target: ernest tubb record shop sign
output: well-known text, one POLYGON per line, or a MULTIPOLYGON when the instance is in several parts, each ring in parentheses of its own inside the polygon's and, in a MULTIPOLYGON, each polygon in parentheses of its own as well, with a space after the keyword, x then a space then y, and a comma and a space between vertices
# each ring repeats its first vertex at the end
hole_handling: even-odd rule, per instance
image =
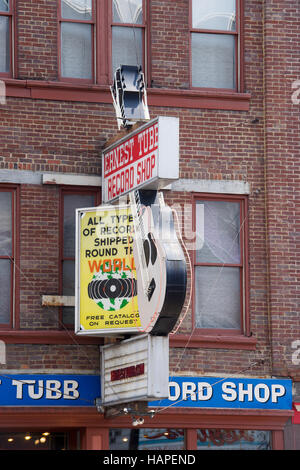
POLYGON ((159 116, 143 125, 137 129, 106 148, 102 154, 102 203, 112 202, 138 188, 149 189, 161 189, 179 177, 179 118, 159 116))

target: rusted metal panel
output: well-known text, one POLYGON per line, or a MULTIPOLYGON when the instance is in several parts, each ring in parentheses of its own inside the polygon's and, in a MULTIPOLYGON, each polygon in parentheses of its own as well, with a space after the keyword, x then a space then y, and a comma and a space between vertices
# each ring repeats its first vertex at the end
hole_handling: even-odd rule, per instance
POLYGON ((74 307, 75 305, 75 296, 69 296, 49 295, 43 295, 42 298, 42 306, 63 307, 63 306, 68 307, 74 307))

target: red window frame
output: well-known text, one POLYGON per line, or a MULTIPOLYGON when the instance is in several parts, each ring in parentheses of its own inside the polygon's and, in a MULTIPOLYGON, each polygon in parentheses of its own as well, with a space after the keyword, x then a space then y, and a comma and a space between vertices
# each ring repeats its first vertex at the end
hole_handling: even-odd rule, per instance
POLYGON ((61 13, 61 0, 58 0, 58 31, 57 35, 58 39, 58 71, 59 80, 63 82, 68 82, 80 84, 90 84, 107 85, 111 84, 113 80, 112 71, 112 28, 115 26, 140 28, 144 29, 143 40, 143 70, 146 78, 146 71, 149 60, 147 53, 146 53, 149 40, 149 34, 147 28, 147 19, 149 12, 149 1, 143 0, 143 24, 113 23, 112 4, 112 0, 92 0, 92 20, 88 21, 82 20, 75 20, 62 18, 61 13), (92 24, 92 33, 93 37, 92 44, 92 79, 84 79, 62 76, 61 69, 61 22, 75 22, 88 24, 92 24))
POLYGON ((64 81, 80 83, 85 84, 89 84, 94 82, 95 72, 95 59, 94 61, 95 53, 95 48, 96 14, 96 9, 95 0, 92 0, 92 16, 91 20, 80 20, 64 18, 62 17, 61 0, 58 0, 58 74, 59 80, 64 81), (61 64, 62 56, 61 31, 61 23, 68 23, 91 24, 91 39, 92 51, 91 55, 92 59, 91 68, 91 72, 92 78, 78 78, 63 76, 61 64))
POLYGON ((242 20, 243 18, 243 0, 236 0, 236 27, 235 31, 219 30, 201 29, 193 28, 192 19, 192 4, 193 0, 189 0, 189 26, 190 32, 189 32, 190 76, 190 89, 203 89, 209 91, 222 92, 229 91, 243 92, 244 83, 242 62, 243 63, 243 24, 242 20), (213 34, 230 35, 235 37, 235 68, 236 66, 235 75, 235 89, 227 88, 199 87, 194 87, 192 84, 192 33, 201 34, 213 34))
MULTIPOLYGON (((89 187, 66 187, 62 186, 60 189, 60 206, 59 223, 60 231, 59 238, 60 236, 59 257, 59 291, 60 295, 63 295, 63 265, 64 261, 75 261, 75 257, 68 257, 64 256, 64 195, 93 195, 95 199, 95 207, 101 203, 101 192, 99 188, 89 187)), ((72 328, 75 326, 72 324, 65 324, 63 320, 63 306, 59 310, 59 323, 61 327, 63 325, 68 328, 72 328)), ((74 291, 74 297, 75 295, 75 289, 74 291)))
POLYGON ((9 323, 0 324, 0 330, 10 330, 15 328, 19 328, 18 297, 19 299, 19 278, 20 274, 19 263, 19 249, 20 245, 19 236, 19 205, 20 201, 19 194, 19 187, 17 186, 3 184, 0 188, 0 192, 7 192, 12 194, 11 221, 11 231, 12 235, 11 248, 11 254, 0 254, 0 259, 5 259, 10 261, 11 265, 11 283, 10 302, 9 323))
POLYGON ((249 278, 248 243, 248 200, 247 196, 237 195, 226 195, 198 194, 193 196, 193 230, 196 234, 196 202, 201 200, 206 201, 213 201, 240 202, 240 244, 241 256, 240 263, 236 264, 220 263, 200 263, 196 262, 196 251, 194 250, 192 255, 193 271, 193 288, 192 319, 193 327, 195 335, 222 336, 250 336, 249 294, 249 278), (197 288, 195 280, 195 272, 197 266, 203 266, 238 267, 240 270, 240 315, 241 313, 240 329, 206 328, 196 328, 196 316, 195 293, 197 288))
POLYGON ((137 29, 139 28, 143 30, 143 35, 142 33, 143 41, 142 47, 143 55, 143 63, 138 65, 142 65, 143 71, 146 78, 147 74, 147 70, 146 49, 146 41, 147 43, 146 34, 146 28, 147 8, 147 4, 146 0, 142 0, 143 10, 143 20, 141 24, 127 23, 121 23, 113 22, 113 10, 112 6, 113 4, 113 0, 109 0, 109 21, 110 25, 109 40, 109 49, 110 53, 108 59, 109 71, 110 75, 109 78, 112 79, 112 57, 113 53, 112 48, 112 28, 118 26, 118 27, 133 28, 137 29))
POLYGON ((7 72, 0 72, 0 79, 3 78, 8 78, 12 77, 13 73, 14 54, 13 41, 14 36, 15 36, 14 32, 15 28, 14 21, 15 14, 14 16, 15 2, 14 0, 10 0, 9 5, 9 11, 5 12, 0 11, 0 16, 4 16, 9 18, 9 50, 10 58, 9 71, 7 72))

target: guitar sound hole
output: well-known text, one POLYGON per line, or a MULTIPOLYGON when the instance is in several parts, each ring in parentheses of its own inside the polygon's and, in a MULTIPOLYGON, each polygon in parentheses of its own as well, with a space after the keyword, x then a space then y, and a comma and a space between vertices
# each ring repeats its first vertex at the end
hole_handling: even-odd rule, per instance
POLYGON ((148 235, 149 243, 150 241, 151 261, 152 264, 153 266, 156 261, 157 257, 157 249, 154 241, 153 240, 153 236, 150 232, 148 235))
POLYGON ((144 240, 143 244, 145 259, 146 265, 148 268, 150 257, 150 246, 148 240, 144 240))
POLYGON ((154 279, 153 277, 149 285, 147 293, 148 299, 150 303, 150 301, 151 299, 153 294, 156 287, 156 284, 154 279))

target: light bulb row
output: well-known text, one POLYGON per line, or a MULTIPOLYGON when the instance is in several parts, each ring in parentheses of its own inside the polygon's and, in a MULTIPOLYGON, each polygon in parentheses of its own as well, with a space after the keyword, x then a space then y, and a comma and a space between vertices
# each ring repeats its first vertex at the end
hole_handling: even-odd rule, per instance
MULTIPOLYGON (((47 435, 48 437, 50 433, 48 432, 44 432, 40 438, 35 440, 35 443, 36 445, 40 443, 45 443, 46 441, 47 435)), ((25 440, 28 441, 32 439, 32 437, 30 433, 26 433, 24 437, 25 440)), ((11 438, 8 438, 8 442, 10 443, 14 442, 14 438, 13 437, 9 437, 11 438)))

